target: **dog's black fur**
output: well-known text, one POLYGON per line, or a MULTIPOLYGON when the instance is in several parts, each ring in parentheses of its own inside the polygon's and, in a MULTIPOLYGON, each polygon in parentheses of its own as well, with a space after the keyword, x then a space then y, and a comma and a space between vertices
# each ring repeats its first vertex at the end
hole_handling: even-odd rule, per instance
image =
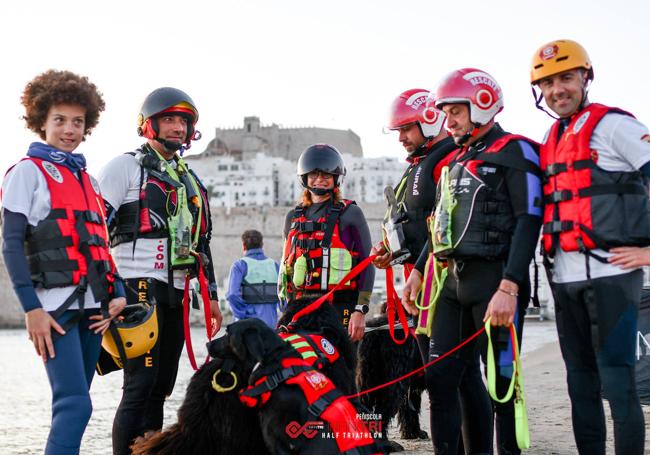
MULTIPOLYGON (((246 383, 249 373, 242 372, 242 365, 237 364, 233 371, 237 376, 240 384, 237 389, 226 393, 218 393, 213 390, 211 383, 214 372, 221 368, 227 355, 235 358, 233 353, 219 347, 223 340, 209 345, 212 357, 220 355, 196 372, 187 388, 185 400, 178 412, 178 422, 162 432, 155 433, 137 441, 134 446, 135 455, 208 453, 211 449, 214 453, 240 453, 262 454, 266 451, 260 427, 254 423, 259 423, 257 412, 241 404, 237 392, 246 383)), ((306 306, 305 302, 297 301, 289 304, 278 325, 290 326, 292 332, 303 334, 315 333, 324 336, 338 349, 341 359, 333 365, 326 365, 322 370, 339 388, 344 395, 355 393, 354 369, 356 364, 356 357, 348 335, 340 320, 336 310, 327 302, 313 312, 301 317, 293 324, 289 324, 295 313, 306 306)), ((282 342, 281 347, 288 348, 287 344, 282 342)), ((220 382, 225 377, 220 375, 220 382)))
MULTIPOLYGON (((244 379, 241 367, 235 363, 232 371, 237 376, 238 386, 231 392, 216 392, 211 384, 215 372, 224 365, 224 358, 215 358, 197 371, 192 378, 187 388, 185 399, 178 411, 178 422, 165 430, 137 440, 132 448, 134 455, 161 455, 230 454, 240 453, 251 454, 268 454, 263 438, 255 410, 243 406, 238 397, 238 389, 246 385, 247 375, 244 379)), ((220 374, 217 378, 217 382, 226 387, 232 384, 231 374, 220 374)))
MULTIPOLYGON (((357 373, 357 384, 360 390, 365 390, 390 381, 422 366, 422 358, 415 338, 411 337, 402 345, 397 345, 390 336, 388 329, 378 329, 366 333, 360 343, 358 352, 359 362, 357 373)), ((361 401, 371 412, 382 415, 382 439, 387 441, 387 430, 390 420, 397 414, 402 439, 428 439, 427 433, 420 428, 419 417, 422 392, 427 388, 422 374, 412 376, 388 387, 362 396, 361 401)), ((366 321, 367 328, 386 326, 389 320, 385 314, 366 321)), ((402 451, 403 447, 391 440, 390 445, 392 451, 402 451)), ((403 329, 395 329, 395 338, 402 339, 404 335, 403 329)))
MULTIPOLYGON (((273 391, 268 401, 259 410, 259 416, 263 437, 268 447, 278 454, 331 454, 338 453, 338 447, 335 440, 317 435, 312 439, 301 436, 294 438, 287 434, 287 426, 294 421, 300 424, 319 419, 308 411, 307 401, 299 388, 282 382, 273 391)), ((282 359, 302 357, 261 321, 256 319, 246 319, 229 325, 226 336, 210 344, 210 354, 219 357, 233 355, 238 358, 244 376, 250 375, 249 383, 253 383, 262 377, 270 375, 281 369, 282 359)))

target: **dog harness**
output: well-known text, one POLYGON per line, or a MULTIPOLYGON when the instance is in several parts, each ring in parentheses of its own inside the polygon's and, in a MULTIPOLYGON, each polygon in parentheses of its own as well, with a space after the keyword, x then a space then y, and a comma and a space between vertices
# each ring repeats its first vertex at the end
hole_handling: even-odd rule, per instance
POLYGON ((270 398, 273 390, 281 383, 298 386, 306 399, 309 413, 316 419, 320 419, 327 423, 336 441, 340 453, 347 454, 368 454, 375 453, 374 442, 365 424, 360 418, 357 411, 354 407, 327 377, 313 367, 307 359, 294 357, 282 359, 281 364, 282 368, 271 375, 261 377, 252 385, 240 392, 240 399, 243 404, 251 408, 264 406, 270 398))
POLYGON ((282 332, 278 334, 283 340, 291 345, 302 357, 309 365, 320 369, 327 364, 331 364, 338 360, 340 356, 338 351, 331 342, 324 337, 314 334, 301 335, 296 333, 282 332))

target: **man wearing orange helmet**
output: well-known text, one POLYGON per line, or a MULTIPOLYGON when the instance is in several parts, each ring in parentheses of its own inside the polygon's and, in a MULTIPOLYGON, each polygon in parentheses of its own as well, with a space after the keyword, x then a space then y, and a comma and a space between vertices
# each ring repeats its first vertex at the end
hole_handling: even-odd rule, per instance
MULTIPOLYGON (((507 338, 508 330, 503 328, 515 323, 520 340, 524 315, 530 296, 528 269, 536 244, 542 215, 541 184, 536 144, 524 137, 505 132, 495 121, 495 117, 503 108, 503 95, 497 81, 486 72, 471 67, 451 72, 441 83, 433 96, 436 107, 447 115, 447 129, 460 149, 443 170, 437 189, 438 193, 431 241, 435 258, 448 261, 448 273, 435 304, 429 358, 434 359, 458 345, 483 326, 489 317, 493 326, 493 338, 507 338)), ((476 365, 478 352, 487 363, 487 344, 485 338, 479 338, 479 346, 472 342, 457 354, 443 359, 426 370, 431 398, 431 428, 435 454, 456 453, 460 430, 460 402, 458 393, 463 377, 476 365)), ((484 437, 464 442, 467 453, 492 453, 492 412, 483 383, 472 392, 476 395, 469 408, 464 401, 463 412, 468 415, 479 414, 483 429, 475 433, 484 437)), ((516 435, 513 397, 503 403, 495 401, 497 450, 499 454, 520 454, 516 435)), ((405 286, 402 304, 411 314, 418 313, 413 303, 422 280, 423 261, 421 257, 405 286)), ((512 353, 500 356, 496 386, 497 396, 503 396, 509 385, 512 374, 512 353)))
POLYGON ((106 205, 111 245, 119 273, 126 279, 128 304, 135 303, 144 298, 157 307, 158 340, 152 349, 144 355, 127 360, 125 364, 123 395, 113 423, 113 454, 128 454, 134 438, 147 432, 162 429, 164 400, 173 390, 184 339, 183 306, 188 304, 187 293, 183 292, 190 278, 197 277, 213 316, 213 329, 216 333, 222 321, 218 305, 216 284, 209 245, 211 224, 207 192, 194 172, 188 168, 178 152, 190 146, 191 141, 200 138, 200 133, 195 128, 198 112, 192 99, 182 91, 168 86, 150 92, 143 103, 138 120, 138 133, 148 141, 135 151, 114 158, 102 171, 99 178, 106 205))
POLYGON ((572 405, 573 431, 580 454, 605 454, 606 427, 601 394, 609 400, 613 420, 616 454, 644 454, 645 427, 635 383, 635 354, 638 312, 642 285, 642 265, 647 254, 646 246, 650 244, 650 207, 645 177, 650 177, 650 147, 648 129, 627 112, 588 101, 588 89, 595 73, 585 49, 572 40, 557 40, 541 46, 532 58, 531 80, 537 106, 557 119, 543 140, 540 151, 540 160, 545 179, 543 240, 545 259, 555 302, 555 312, 561 350, 566 365, 568 389, 572 405), (557 118, 540 106, 542 99, 557 118))

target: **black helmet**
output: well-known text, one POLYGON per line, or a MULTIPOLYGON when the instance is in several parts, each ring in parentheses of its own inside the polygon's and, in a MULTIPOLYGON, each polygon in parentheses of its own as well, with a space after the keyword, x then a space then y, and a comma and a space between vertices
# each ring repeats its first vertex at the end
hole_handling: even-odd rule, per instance
MULTIPOLYGON (((188 128, 185 140, 186 148, 189 148, 191 141, 201 138, 201 133, 195 130, 195 126, 198 120, 198 112, 192 99, 184 92, 178 89, 170 87, 161 87, 150 93, 145 99, 140 110, 138 117, 138 134, 149 139, 154 139, 158 140, 159 127, 156 117, 165 113, 172 113, 185 116, 187 119, 188 128)), ((162 143, 168 148, 170 144, 162 143)))
POLYGON ((339 187, 342 181, 341 177, 345 175, 346 171, 342 156, 336 148, 328 144, 315 144, 307 148, 300 156, 297 165, 297 173, 304 188, 310 189, 307 184, 307 174, 313 171, 320 171, 334 175, 334 187, 339 187))

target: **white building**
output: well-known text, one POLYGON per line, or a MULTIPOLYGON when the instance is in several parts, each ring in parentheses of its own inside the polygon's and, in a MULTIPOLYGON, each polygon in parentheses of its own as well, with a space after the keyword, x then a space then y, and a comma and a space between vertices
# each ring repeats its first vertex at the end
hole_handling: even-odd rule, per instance
POLYGON ((312 127, 286 128, 276 125, 262 126, 258 117, 245 117, 243 128, 215 128, 215 137, 203 152, 185 157, 192 168, 199 169, 204 183, 210 191, 212 205, 220 207, 277 206, 290 206, 297 202, 303 189, 296 175, 296 164, 299 154, 311 144, 322 142, 333 144, 343 153, 347 174, 343 181, 342 189, 344 197, 367 203, 382 202, 384 186, 395 186, 406 166, 405 162, 396 158, 363 158, 360 139, 352 130, 337 130, 312 127))
MULTIPOLYGON (((229 155, 213 156, 196 155, 185 157, 192 168, 199 169, 202 180, 211 193, 211 205, 218 207, 283 206, 293 205, 298 200, 303 189, 296 174, 296 163, 282 158, 269 156, 258 152, 254 159, 245 161, 229 155)), ((363 158, 345 154, 344 159, 348 171, 342 185, 343 195, 347 198, 366 203, 377 203, 383 200, 384 186, 395 186, 407 165, 394 158, 363 158)))

